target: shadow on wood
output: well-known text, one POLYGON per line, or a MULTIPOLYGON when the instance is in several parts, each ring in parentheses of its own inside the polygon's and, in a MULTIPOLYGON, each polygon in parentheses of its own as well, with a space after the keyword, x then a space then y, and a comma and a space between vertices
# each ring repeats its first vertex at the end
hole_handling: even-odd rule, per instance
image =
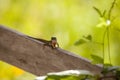
POLYGON ((18 67, 26 71, 39 76, 40 75, 46 75, 46 73, 52 72, 56 72, 65 70, 69 70, 73 69, 75 70, 77 69, 88 70, 95 73, 100 73, 101 69, 101 67, 94 65, 91 64, 90 61, 87 60, 70 52, 64 50, 59 48, 57 49, 52 49, 49 47, 45 47, 43 50, 43 43, 39 41, 29 38, 25 35, 18 32, 16 32, 3 26, 0 26, 0 60, 4 61, 8 63, 18 67))

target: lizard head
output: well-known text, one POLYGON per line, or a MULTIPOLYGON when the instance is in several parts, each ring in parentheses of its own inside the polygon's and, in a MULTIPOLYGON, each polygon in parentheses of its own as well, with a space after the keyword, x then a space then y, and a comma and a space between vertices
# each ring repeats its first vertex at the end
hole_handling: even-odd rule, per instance
POLYGON ((57 40, 57 38, 55 37, 51 37, 51 40, 57 40))

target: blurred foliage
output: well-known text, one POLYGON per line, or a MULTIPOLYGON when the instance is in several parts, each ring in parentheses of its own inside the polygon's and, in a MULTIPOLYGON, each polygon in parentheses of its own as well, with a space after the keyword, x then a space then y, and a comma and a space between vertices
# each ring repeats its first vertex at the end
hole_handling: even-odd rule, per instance
POLYGON ((111 66, 103 68, 102 72, 100 73, 102 74, 94 74, 86 70, 69 70, 56 73, 49 73, 45 76, 41 76, 36 78, 36 80, 104 80, 102 79, 109 80, 120 80, 120 67, 114 66, 111 66))
POLYGON ((92 59, 93 59, 92 63, 95 64, 103 64, 103 58, 100 57, 96 55, 91 55, 92 59))
POLYGON ((93 76, 93 74, 86 70, 68 70, 64 71, 55 73, 53 72, 54 73, 49 73, 45 76, 35 78, 37 79, 35 80, 96 80, 96 77, 93 76))
MULTIPOLYGON (((104 34, 105 27, 100 27, 98 26, 105 25, 106 25, 104 19, 99 17, 99 16, 94 9, 95 8, 101 15, 102 16, 107 14, 106 12, 110 7, 113 1, 114 0, 0 0, 0 24, 4 25, 23 33, 27 35, 28 35, 49 40, 51 36, 56 36, 60 45, 60 47, 70 51, 78 54, 89 59, 91 59, 91 54, 96 55, 102 57, 102 47, 100 44, 96 44, 96 42, 101 43, 102 43, 103 34, 104 34), (85 42, 83 41, 79 41, 79 39, 83 39, 83 35, 85 35, 84 40, 91 40, 94 42, 90 42, 79 46, 75 46, 74 44, 77 40, 79 44, 80 42, 85 42), (93 35, 91 36, 86 36, 88 35, 93 35)), ((120 13, 120 0, 116 0, 115 6, 112 12, 112 22, 111 24, 112 26, 110 30, 110 44, 112 63, 114 65, 120 65, 119 61, 120 51, 120 26, 120 13)), ((4 63, 0 63, 1 66, 7 67, 8 67, 6 71, 4 68, 5 75, 7 79, 2 79, 4 80, 14 80, 13 78, 11 79, 11 75, 16 77, 15 73, 19 75, 19 72, 13 72, 17 70, 16 69, 12 69, 11 66, 3 66, 6 64, 4 63), (9 72, 8 70, 9 67, 9 72), (11 74, 9 75, 6 74, 11 74)), ((105 62, 107 63, 109 62, 108 55, 109 54, 105 54, 105 62)), ((107 53, 107 47, 105 44, 105 53, 107 53)), ((22 76, 24 77, 21 79, 14 79, 17 80, 24 80, 23 78, 26 76, 22 76)), ((3 74, 1 73, 2 69, 2 68, 0 68, 0 75, 3 74)), ((27 73, 21 72, 21 75, 25 74, 27 73)))
POLYGON ((9 64, 5 63, 1 61, 0 62, 0 80, 28 80, 26 79, 30 80, 34 80, 35 76, 29 73, 25 72, 22 70, 14 66, 12 66, 9 64))
POLYGON ((92 80, 96 80, 93 76, 89 75, 67 75, 61 76, 55 75, 51 75, 49 76, 44 80, 87 80, 85 79, 92 80), (86 76, 87 76, 87 77, 86 78, 86 76))

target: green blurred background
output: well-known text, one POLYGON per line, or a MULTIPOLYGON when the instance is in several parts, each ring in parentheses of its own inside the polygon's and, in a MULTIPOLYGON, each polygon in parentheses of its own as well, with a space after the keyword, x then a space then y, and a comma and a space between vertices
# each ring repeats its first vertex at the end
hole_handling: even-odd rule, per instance
MULTIPOLYGON (((86 58, 91 59, 91 54, 94 54, 102 57, 102 46, 98 44, 94 43, 87 43, 79 46, 75 46, 74 43, 78 40, 84 35, 92 35, 94 41, 102 43, 103 33, 106 27, 97 27, 97 25, 101 23, 100 18, 98 14, 93 8, 93 5, 102 11, 106 10, 108 11, 113 1, 114 0, 0 0, 0 24, 1 24, 8 27, 30 36, 36 37, 44 39, 49 40, 51 36, 56 36, 58 40, 60 47, 64 49, 75 53, 81 56, 86 58)), ((117 0, 114 8, 112 11, 112 17, 115 20, 111 22, 112 27, 110 30, 110 46, 111 52, 112 64, 115 65, 119 66, 120 64, 119 60, 120 52, 120 26, 120 13, 120 0, 117 0)), ((35 76, 8 64, 1 61, 0 62, 0 80, 32 80, 36 77, 35 76)), ((105 61, 107 63, 109 62, 107 50, 106 48, 105 61)))

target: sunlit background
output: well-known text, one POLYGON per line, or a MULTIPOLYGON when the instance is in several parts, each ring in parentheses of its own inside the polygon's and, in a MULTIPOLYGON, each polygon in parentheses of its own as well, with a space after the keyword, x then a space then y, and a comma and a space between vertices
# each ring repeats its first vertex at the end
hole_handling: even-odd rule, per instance
MULTIPOLYGON (((114 0, 0 0, 0 24, 1 24, 8 27, 12 29, 20 32, 33 37, 36 37, 44 39, 49 40, 51 36, 56 36, 58 40, 60 47, 64 49, 75 53, 81 56, 86 58, 91 59, 91 54, 95 54, 102 57, 102 45, 91 42, 82 45, 76 46, 73 44, 77 41, 87 35, 91 35, 93 40, 93 41, 102 43, 103 33, 105 29, 105 27, 98 27, 97 25, 101 24, 100 16, 99 15, 92 7, 96 7, 103 12, 104 10, 108 11, 110 7, 113 1, 114 0)), ((110 42, 111 60, 113 65, 120 65, 120 63, 116 60, 119 60, 120 52, 120 26, 120 0, 117 0, 117 1, 113 10, 112 11, 112 18, 115 19, 111 22, 112 27, 110 30, 110 42)), ((30 74, 10 65, 0 61, 0 80, 32 80, 36 77, 35 76, 30 74)), ((106 48, 105 61, 105 62, 109 64, 108 53, 106 48)))

